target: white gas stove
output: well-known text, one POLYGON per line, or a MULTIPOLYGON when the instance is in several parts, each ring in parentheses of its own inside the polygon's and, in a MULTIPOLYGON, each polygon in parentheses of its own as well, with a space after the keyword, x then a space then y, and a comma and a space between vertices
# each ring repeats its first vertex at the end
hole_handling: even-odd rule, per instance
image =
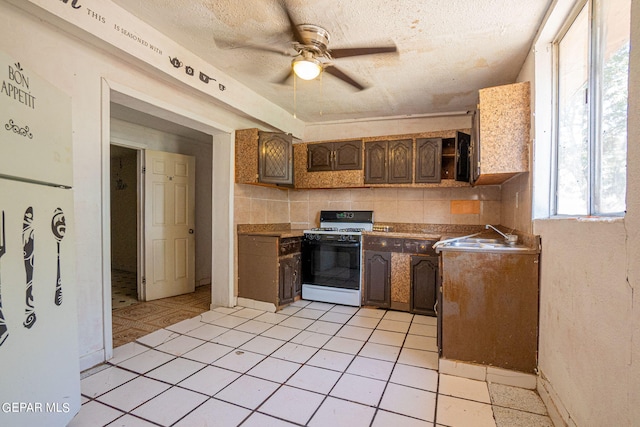
POLYGON ((373 211, 321 211, 320 220, 320 227, 304 231, 302 255, 303 260, 302 267, 302 295, 303 299, 357 306, 361 305, 361 237, 363 231, 369 231, 373 229, 373 211))

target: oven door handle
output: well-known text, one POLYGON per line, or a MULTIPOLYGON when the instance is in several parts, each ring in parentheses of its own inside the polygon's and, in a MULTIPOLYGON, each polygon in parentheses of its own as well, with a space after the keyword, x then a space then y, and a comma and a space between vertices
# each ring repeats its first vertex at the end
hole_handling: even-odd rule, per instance
POLYGON ((327 246, 331 246, 345 248, 359 248, 361 244, 358 242, 348 242, 330 241, 308 240, 304 240, 303 243, 310 246, 320 246, 322 245, 327 246))

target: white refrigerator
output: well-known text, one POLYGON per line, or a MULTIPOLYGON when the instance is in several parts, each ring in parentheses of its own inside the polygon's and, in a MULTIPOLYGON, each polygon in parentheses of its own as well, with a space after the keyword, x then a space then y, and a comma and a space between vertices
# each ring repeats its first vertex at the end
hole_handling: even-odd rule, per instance
POLYGON ((67 95, 31 71, 27 64, 0 51, 0 188, 0 426, 65 426, 80 409, 80 390, 76 295, 75 248, 72 159, 71 99, 67 95))

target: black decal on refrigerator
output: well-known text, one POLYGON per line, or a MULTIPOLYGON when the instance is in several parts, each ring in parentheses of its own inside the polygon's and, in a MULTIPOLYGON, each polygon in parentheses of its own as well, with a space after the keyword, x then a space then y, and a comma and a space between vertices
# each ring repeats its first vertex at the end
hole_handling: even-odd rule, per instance
POLYGON ((61 208, 56 208, 51 221, 51 229, 57 244, 57 278, 55 292, 55 304, 59 306, 62 304, 62 287, 60 267, 60 244, 66 232, 66 223, 64 213, 61 208))
MULTIPOLYGON (((0 347, 8 337, 8 331, 6 323, 2 309, 1 292, 1 283, 0 286, 0 347)), ((0 259, 6 252, 5 222, 4 211, 2 211, 0 231, 0 259)), ((1 280, 1 274, 0 276, 0 282, 1 280)))
POLYGON ((23 244, 23 254, 26 277, 26 296, 25 301, 26 305, 25 312, 26 318, 23 324, 27 328, 31 328, 36 320, 34 305, 33 288, 32 290, 33 280, 34 258, 34 240, 33 217, 33 207, 28 207, 25 212, 24 216, 22 236, 23 244))
POLYGON ((13 132, 22 136, 27 137, 30 139, 33 139, 33 135, 30 131, 29 126, 19 127, 21 126, 16 125, 13 119, 10 119, 8 123, 4 125, 7 131, 13 131, 13 132))

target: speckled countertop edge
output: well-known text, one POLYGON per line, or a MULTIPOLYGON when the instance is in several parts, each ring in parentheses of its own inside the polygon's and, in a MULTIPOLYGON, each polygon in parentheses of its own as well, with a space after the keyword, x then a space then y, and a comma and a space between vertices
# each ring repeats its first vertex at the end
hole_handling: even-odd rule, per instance
MULTIPOLYGON (((393 238, 406 238, 430 240, 439 240, 460 237, 476 233, 482 233, 481 237, 492 238, 500 238, 499 234, 488 230, 482 225, 438 224, 410 223, 375 223, 376 226, 390 227, 390 231, 370 231, 362 232, 364 236, 388 237, 393 238)), ((303 229, 291 229, 290 223, 276 223, 274 224, 237 224, 237 231, 238 235, 250 235, 271 236, 283 238, 304 236, 303 229)), ((511 232, 518 235, 520 244, 539 250, 540 244, 539 236, 527 234, 509 230, 504 227, 497 227, 506 233, 511 232)))

